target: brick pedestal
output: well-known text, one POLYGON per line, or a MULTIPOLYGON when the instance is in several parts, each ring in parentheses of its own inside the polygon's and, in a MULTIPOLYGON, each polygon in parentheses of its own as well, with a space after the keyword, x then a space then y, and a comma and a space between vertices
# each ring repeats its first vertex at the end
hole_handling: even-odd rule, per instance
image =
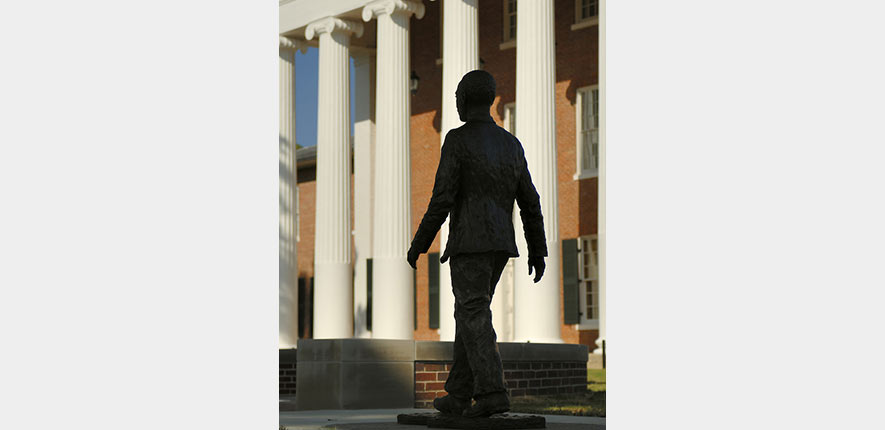
MULTIPOLYGON (((302 340, 297 350, 280 350, 280 398, 291 397, 297 391, 296 406, 298 410, 321 409, 400 408, 406 407, 431 408, 433 399, 445 395, 444 386, 453 362, 453 342, 365 339, 302 340)), ((588 350, 586 345, 567 344, 499 343, 506 386, 511 397, 573 393, 586 391, 588 350)))
POLYGON ((279 393, 280 397, 294 397, 296 394, 297 358, 297 350, 293 348, 291 349, 281 349, 279 353, 279 393))

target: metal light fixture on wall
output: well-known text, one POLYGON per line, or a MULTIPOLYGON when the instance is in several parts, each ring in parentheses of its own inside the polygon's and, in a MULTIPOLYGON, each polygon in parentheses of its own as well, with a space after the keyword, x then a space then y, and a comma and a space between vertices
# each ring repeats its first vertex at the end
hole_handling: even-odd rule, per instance
POLYGON ((410 81, 410 90, 413 95, 417 93, 419 83, 420 79, 416 72, 414 70, 411 72, 410 81))

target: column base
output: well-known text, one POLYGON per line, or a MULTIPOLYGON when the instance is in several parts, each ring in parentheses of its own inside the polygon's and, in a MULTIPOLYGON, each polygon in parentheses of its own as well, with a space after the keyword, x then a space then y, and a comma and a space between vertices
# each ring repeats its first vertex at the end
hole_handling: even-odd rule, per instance
POLYGON ((401 257, 373 257, 373 301, 372 336, 376 339, 414 339, 414 270, 408 265, 405 255, 401 257))
POLYGON ((546 259, 546 270, 543 277, 537 284, 533 280, 534 275, 528 275, 528 264, 527 253, 517 258, 514 263, 514 338, 516 342, 547 343, 564 343, 561 336, 561 327, 559 269, 560 262, 559 253, 559 244, 552 242, 547 243, 549 255, 546 259))
POLYGON ((314 279, 316 284, 314 291, 315 302, 313 322, 314 326, 314 339, 337 338, 348 338, 352 336, 353 331, 352 299, 352 275, 350 263, 332 262, 316 262, 314 279))

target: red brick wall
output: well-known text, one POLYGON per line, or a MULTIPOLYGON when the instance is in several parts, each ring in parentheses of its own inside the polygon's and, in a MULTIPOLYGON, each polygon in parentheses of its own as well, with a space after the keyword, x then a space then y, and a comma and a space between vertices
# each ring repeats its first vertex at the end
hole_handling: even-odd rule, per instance
MULTIPOLYGON (((575 11, 574 2, 570 0, 556 0, 555 5, 556 73, 557 166, 559 209, 559 221, 560 239, 574 238, 580 235, 596 233, 597 202, 596 179, 575 180, 577 157, 575 105, 577 88, 598 83, 598 25, 574 31, 570 27, 575 21, 575 11), (581 229, 580 221, 585 219, 589 222, 586 225, 589 231, 581 229), (592 187, 592 192, 582 193, 585 189, 590 191, 592 187), (592 181, 593 187, 587 186, 592 181)), ((563 340, 570 343, 582 343, 578 331, 572 326, 562 324, 561 333, 563 340)))
MULTIPOLYGON (((597 178, 574 180, 576 157, 575 101, 577 88, 598 83, 598 26, 571 31, 575 11, 573 0, 557 0, 555 4, 556 72, 555 100, 556 106, 556 133, 560 239, 574 238, 580 235, 597 234, 597 178)), ((426 13, 423 19, 411 21, 411 66, 420 78, 418 92, 411 96, 411 196, 412 200, 411 231, 415 231, 429 202, 440 152, 441 100, 442 66, 435 63, 441 56, 439 18, 441 2, 425 2, 426 13)), ((492 118, 502 126, 504 105, 515 101, 516 48, 501 50, 503 18, 502 14, 503 0, 484 0, 480 2, 479 21, 480 56, 485 62, 484 68, 494 76, 497 82, 497 96, 491 110, 492 118)), ((301 188, 301 240, 298 244, 298 265, 301 276, 312 276, 315 182, 301 182, 302 172, 299 168, 299 184, 301 188)), ((437 330, 428 328, 428 302, 427 255, 422 255, 417 264, 417 313, 418 327, 413 336, 419 340, 439 340, 437 330)), ((561 336, 567 343, 583 343, 575 326, 562 324, 561 336)), ((438 236, 428 252, 439 252, 438 236)))
MULTIPOLYGON (((435 63, 440 58, 439 41, 439 2, 432 3, 424 2, 426 10, 424 18, 420 20, 413 20, 411 28, 411 61, 412 68, 420 78, 418 92, 411 96, 410 146, 411 164, 411 232, 415 233, 429 202, 440 155, 440 135, 441 119, 439 110, 441 102, 442 68, 435 63)), ((418 327, 414 334, 416 340, 439 340, 438 330, 429 328, 428 309, 428 258, 425 253, 418 259, 416 278, 417 317, 418 327)), ((439 240, 437 236, 429 249, 428 253, 439 252, 439 240)))
POLYGON ((315 169, 311 167, 308 169, 299 169, 298 173, 299 211, 300 211, 299 218, 300 239, 297 243, 297 262, 299 277, 309 278, 313 276, 315 217, 316 190, 315 173, 315 169))
POLYGON ((587 385, 587 371, 586 362, 511 362, 503 362, 505 374, 505 381, 509 394, 513 397, 517 397, 529 395, 543 395, 573 393, 586 391, 587 385))
POLYGON ((415 408, 432 408, 433 399, 443 396, 447 394, 444 389, 444 384, 448 376, 452 366, 452 362, 415 362, 415 408))

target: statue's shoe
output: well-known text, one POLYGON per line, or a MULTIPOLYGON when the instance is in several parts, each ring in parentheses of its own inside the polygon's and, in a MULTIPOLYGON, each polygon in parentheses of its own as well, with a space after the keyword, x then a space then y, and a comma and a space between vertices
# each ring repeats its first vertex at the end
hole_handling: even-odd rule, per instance
POLYGON ((464 412, 463 416, 472 418, 479 417, 487 417, 494 414, 506 412, 510 410, 510 403, 507 395, 504 391, 500 393, 493 393, 476 399, 476 403, 464 412))
POLYGON ((445 396, 436 398, 433 403, 434 407, 442 413, 449 414, 461 415, 465 409, 467 409, 470 405, 469 399, 460 399, 450 395, 445 395, 445 396))

